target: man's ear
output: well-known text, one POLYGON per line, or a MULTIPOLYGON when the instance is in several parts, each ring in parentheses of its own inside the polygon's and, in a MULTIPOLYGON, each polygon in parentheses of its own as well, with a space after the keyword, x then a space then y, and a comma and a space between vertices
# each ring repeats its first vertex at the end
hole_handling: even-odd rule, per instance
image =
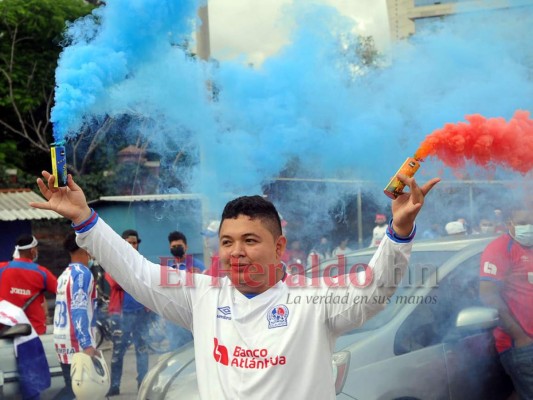
POLYGON ((285 236, 281 235, 282 236, 279 236, 276 242, 276 254, 278 258, 281 258, 285 251, 287 243, 287 240, 285 236))

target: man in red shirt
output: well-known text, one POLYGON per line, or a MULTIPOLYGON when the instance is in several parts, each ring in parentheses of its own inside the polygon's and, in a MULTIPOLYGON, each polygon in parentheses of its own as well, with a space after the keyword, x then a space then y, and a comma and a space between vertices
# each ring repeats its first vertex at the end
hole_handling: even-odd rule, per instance
POLYGON ((44 295, 44 291, 48 291, 55 294, 57 286, 57 278, 46 268, 35 263, 38 256, 38 242, 34 236, 30 235, 22 235, 17 239, 13 261, 0 263, 0 297, 19 307, 23 308, 29 320, 36 332, 40 335, 46 333, 46 303, 44 295))
POLYGON ((494 331, 496 345, 503 366, 512 379, 516 391, 521 399, 533 399, 533 207, 521 206, 511 212, 509 224, 509 232, 499 237, 490 243, 482 254, 480 270, 480 296, 487 305, 499 309, 500 324, 494 331))

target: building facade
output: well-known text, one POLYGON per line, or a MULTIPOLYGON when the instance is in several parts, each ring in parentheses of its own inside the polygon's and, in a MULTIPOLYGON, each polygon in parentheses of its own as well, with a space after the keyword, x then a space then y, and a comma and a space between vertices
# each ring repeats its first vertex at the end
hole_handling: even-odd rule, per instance
POLYGON ((482 9, 486 10, 533 6, 533 0, 444 0, 440 1, 432 0, 387 0, 390 35, 392 41, 402 40, 414 34, 423 25, 436 18, 440 18, 459 13, 475 11, 482 9))

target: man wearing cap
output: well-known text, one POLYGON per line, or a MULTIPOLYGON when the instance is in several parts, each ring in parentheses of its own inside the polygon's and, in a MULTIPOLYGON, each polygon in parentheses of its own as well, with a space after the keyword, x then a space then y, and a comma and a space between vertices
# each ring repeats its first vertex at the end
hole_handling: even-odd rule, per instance
POLYGON ((0 297, 25 310, 25 312, 32 326, 39 335, 46 333, 46 326, 47 306, 44 295, 44 290, 55 294, 57 287, 57 278, 46 268, 36 263, 38 255, 38 241, 34 236, 26 234, 21 236, 17 240, 13 260, 9 262, 0 263, 0 297))
POLYGON ((457 221, 452 221, 448 222, 445 226, 446 231, 449 236, 462 236, 466 235, 466 230, 465 226, 463 222, 459 220, 455 220, 457 221))
POLYGON ((388 226, 386 216, 383 214, 376 214, 375 219, 376 226, 374 226, 372 239, 369 247, 375 247, 379 245, 383 238, 386 234, 387 228, 388 226))

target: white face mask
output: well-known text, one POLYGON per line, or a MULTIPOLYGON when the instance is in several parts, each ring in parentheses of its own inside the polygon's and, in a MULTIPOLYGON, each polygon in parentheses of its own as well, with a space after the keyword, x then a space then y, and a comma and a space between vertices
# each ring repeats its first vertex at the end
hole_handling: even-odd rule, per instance
POLYGON ((518 243, 526 247, 530 247, 533 246, 533 225, 530 224, 526 225, 515 225, 514 228, 515 231, 514 238, 518 243))

